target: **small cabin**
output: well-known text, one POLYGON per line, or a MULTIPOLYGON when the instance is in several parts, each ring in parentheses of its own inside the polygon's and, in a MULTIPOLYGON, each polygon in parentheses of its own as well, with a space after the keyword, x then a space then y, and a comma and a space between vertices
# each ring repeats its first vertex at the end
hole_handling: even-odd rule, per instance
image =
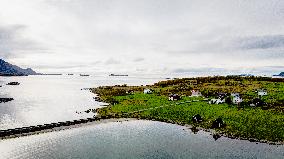
POLYGON ((224 100, 225 101, 226 96, 227 98, 227 93, 218 93, 217 97, 219 97, 217 98, 223 101, 224 100))
POLYGON ((181 98, 179 95, 175 94, 171 94, 169 97, 169 101, 174 101, 182 99, 181 98))
POLYGON ((191 90, 191 94, 192 93, 190 97, 198 97, 202 96, 201 92, 198 90, 191 90))
POLYGON ((225 103, 226 97, 227 97, 227 93, 218 93, 217 95, 217 99, 211 99, 209 102, 209 104, 220 104, 225 103))
POLYGON ((134 94, 134 90, 129 90, 125 92, 128 94, 134 94))
POLYGON ((259 96, 266 96, 268 94, 267 91, 268 90, 262 89, 261 89, 257 91, 259 96))
POLYGON ((216 99, 212 99, 207 103, 212 104, 220 104, 225 103, 225 98, 222 99, 220 98, 216 99))
POLYGON ((243 101, 241 97, 240 96, 237 96, 233 97, 233 102, 232 100, 233 104, 239 104, 243 101))
POLYGON ((262 107, 267 104, 262 100, 259 98, 255 98, 250 102, 250 106, 253 107, 262 107))
POLYGON ((233 97, 232 103, 235 104, 239 104, 243 101, 239 93, 231 93, 231 97, 233 97))
POLYGON ((152 92, 152 90, 148 89, 144 89, 144 94, 151 94, 152 92))

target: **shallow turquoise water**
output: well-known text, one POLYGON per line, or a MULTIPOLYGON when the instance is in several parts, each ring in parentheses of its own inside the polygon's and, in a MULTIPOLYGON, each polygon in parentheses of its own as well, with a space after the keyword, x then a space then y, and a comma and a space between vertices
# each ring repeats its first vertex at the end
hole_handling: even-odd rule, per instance
POLYGON ((259 143, 258 144, 245 141, 230 139, 222 137, 216 141, 213 138, 210 134, 200 131, 194 135, 190 130, 185 127, 166 123, 151 121, 145 121, 139 120, 135 121, 106 123, 97 125, 90 125, 58 132, 54 132, 0 141, 0 158, 40 158, 44 159, 55 158, 59 159, 68 158, 83 158, 92 159, 96 158, 105 159, 120 159, 129 158, 138 159, 143 158, 150 159, 155 158, 159 159, 192 158, 196 158, 200 159, 207 158, 264 158, 279 159, 284 157, 284 146, 278 146, 259 143))

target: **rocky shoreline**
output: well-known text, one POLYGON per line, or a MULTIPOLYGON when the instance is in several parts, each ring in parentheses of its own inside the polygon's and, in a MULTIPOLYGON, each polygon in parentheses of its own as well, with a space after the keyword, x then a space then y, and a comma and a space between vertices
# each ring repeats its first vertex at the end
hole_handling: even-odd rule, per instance
POLYGON ((195 126, 182 123, 171 121, 164 121, 152 119, 148 119, 134 118, 135 119, 140 120, 144 120, 157 121, 172 124, 174 124, 187 127, 189 129, 194 133, 198 132, 199 131, 209 132, 215 140, 219 139, 221 137, 226 137, 231 139, 244 140, 256 143, 265 143, 271 145, 284 145, 284 141, 279 142, 275 142, 266 140, 262 140, 251 138, 239 137, 232 134, 227 134, 223 132, 217 131, 213 129, 208 129, 200 127, 195 127, 195 126))

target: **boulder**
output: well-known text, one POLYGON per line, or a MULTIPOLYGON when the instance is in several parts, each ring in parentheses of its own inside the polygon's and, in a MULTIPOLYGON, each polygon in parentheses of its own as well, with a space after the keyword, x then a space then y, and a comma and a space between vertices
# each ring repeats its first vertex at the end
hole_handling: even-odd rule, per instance
POLYGON ((212 126, 212 128, 220 128, 225 127, 225 123, 224 122, 221 118, 217 118, 217 119, 213 121, 212 126))

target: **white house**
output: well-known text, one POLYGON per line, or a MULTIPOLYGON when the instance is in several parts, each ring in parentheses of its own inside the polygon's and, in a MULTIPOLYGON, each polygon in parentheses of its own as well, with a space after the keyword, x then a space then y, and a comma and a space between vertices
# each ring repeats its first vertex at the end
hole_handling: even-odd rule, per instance
POLYGON ((243 101, 241 97, 239 96, 234 96, 233 98, 233 102, 232 100, 233 104, 238 104, 242 102, 243 101))
POLYGON ((223 99, 220 98, 216 99, 211 99, 209 102, 209 104, 220 104, 225 103, 225 98, 223 99))
POLYGON ((258 95, 261 96, 266 96, 268 94, 266 90, 264 89, 260 89, 262 90, 258 90, 258 95))
POLYGON ((232 104, 238 104, 242 102, 243 101, 242 98, 241 98, 239 93, 231 93, 231 95, 233 98, 232 102, 234 103, 232 104))
POLYGON ((180 96, 176 94, 173 94, 169 96, 169 101, 181 100, 180 99, 182 98, 180 96))
POLYGON ((202 96, 201 92, 200 92, 197 90, 191 90, 191 94, 192 93, 190 97, 198 97, 202 96))
POLYGON ((151 94, 153 92, 149 89, 144 89, 144 94, 151 94))

